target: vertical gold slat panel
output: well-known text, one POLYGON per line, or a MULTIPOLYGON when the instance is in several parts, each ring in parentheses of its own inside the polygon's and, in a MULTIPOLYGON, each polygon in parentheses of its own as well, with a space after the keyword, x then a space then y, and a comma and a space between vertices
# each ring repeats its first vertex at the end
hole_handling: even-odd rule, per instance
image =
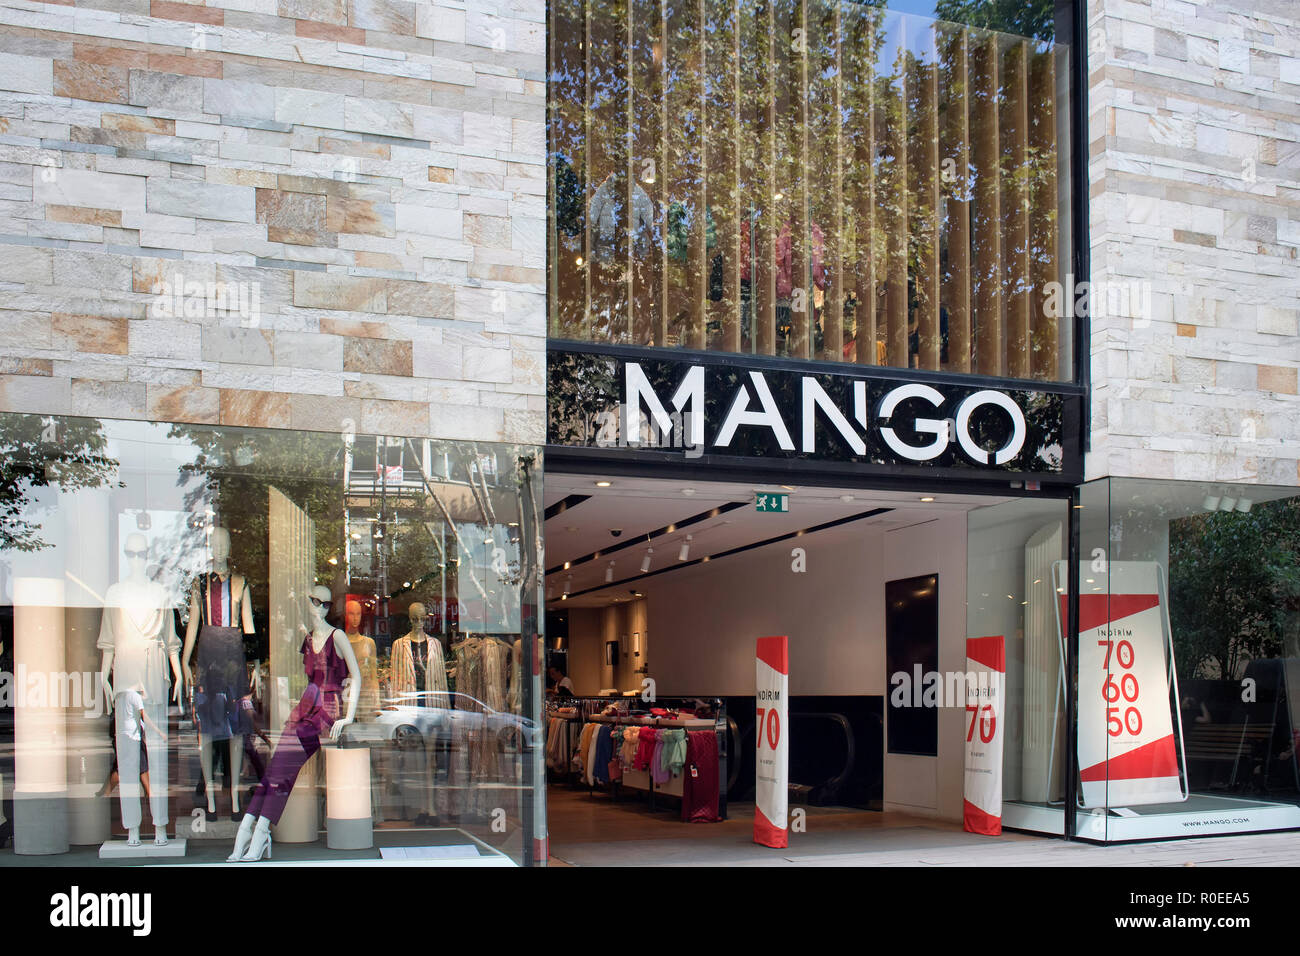
POLYGON ((708 205, 709 141, 706 76, 708 67, 707 17, 706 0, 694 0, 684 5, 684 11, 690 11, 689 25, 690 77, 688 83, 691 94, 692 136, 685 147, 695 152, 693 174, 690 186, 690 225, 688 241, 688 305, 690 319, 685 343, 689 348, 702 349, 707 348, 707 292, 708 274, 707 251, 707 226, 710 216, 708 205))
POLYGON ((658 105, 657 125, 655 131, 658 145, 655 181, 651 195, 655 198, 659 247, 655 255, 656 273, 654 280, 658 298, 652 320, 651 335, 652 345, 665 348, 668 344, 669 319, 672 306, 670 264, 668 254, 668 207, 671 197, 668 186, 671 182, 670 150, 669 93, 668 71, 669 59, 669 25, 667 21, 667 0, 651 1, 650 5, 658 9, 658 24, 653 52, 656 61, 655 82, 652 88, 656 96, 652 101, 658 105))
POLYGON ((694 2, 672 6, 665 0, 666 15, 663 137, 665 144, 664 176, 666 181, 663 212, 665 241, 665 301, 667 309, 667 336, 663 344, 692 347, 692 325, 694 305, 694 286, 689 242, 680 221, 674 222, 674 211, 689 218, 698 176, 698 130, 694 128, 699 99, 690 80, 698 68, 698 54, 694 52, 694 2))
POLYGON ((794 165, 791 171, 790 260, 790 278, 793 288, 790 319, 792 324, 788 354, 797 358, 810 358, 812 302, 809 258, 810 236, 808 179, 810 106, 809 99, 809 48, 815 41, 810 38, 808 5, 816 0, 800 0, 796 5, 796 26, 802 38, 792 62, 793 70, 791 95, 794 100, 792 138, 794 165))
POLYGON ((911 168, 914 183, 912 224, 916 254, 914 282, 918 345, 917 368, 938 371, 940 350, 939 291, 939 171, 937 93, 937 66, 933 63, 918 63, 916 69, 916 110, 912 125, 914 130, 911 168))
POLYGON ((1011 46, 1004 58, 1003 92, 1004 102, 1001 112, 1003 146, 1008 160, 1004 177, 1003 232, 1006 278, 1006 338, 1008 375, 1018 378, 1029 378, 1032 363, 1030 352, 1030 310, 1028 224, 1028 165, 1027 68, 1028 46, 1022 39, 1011 46))
POLYGON ((625 302, 621 327, 616 322, 610 341, 636 342, 636 324, 639 320, 634 293, 636 266, 636 247, 638 235, 637 173, 634 166, 636 148, 635 135, 636 125, 634 87, 634 12, 635 0, 621 0, 621 29, 620 44, 622 55, 620 80, 623 121, 622 127, 611 132, 622 132, 623 206, 621 222, 627 225, 626 245, 621 248, 622 274, 614 279, 622 285, 622 295, 625 302))
POLYGON ((877 15, 874 10, 857 8, 846 48, 852 63, 849 74, 852 86, 851 101, 852 119, 852 209, 854 228, 853 268, 855 343, 854 359, 858 364, 876 365, 876 280, 875 231, 876 211, 875 182, 875 76, 877 15))
POLYGON ((844 309, 848 260, 846 253, 845 230, 844 156, 845 144, 843 113, 844 104, 843 61, 843 4, 833 0, 823 21, 827 43, 827 68, 834 70, 825 122, 828 128, 824 166, 829 164, 830 200, 830 214, 827 221, 821 224, 825 234, 825 266, 829 271, 825 299, 823 326, 824 344, 821 358, 830 361, 841 361, 844 357, 844 309))
POLYGON ((751 263, 752 289, 752 308, 755 314, 755 350, 758 354, 775 355, 777 346, 775 248, 776 233, 780 226, 777 217, 775 196, 778 190, 778 71, 777 19, 773 0, 761 0, 756 18, 757 61, 760 72, 759 92, 756 104, 756 123, 758 135, 757 180, 758 214, 753 223, 755 259, 751 263))
POLYGON ((968 373, 971 369, 971 312, 969 164, 970 158, 968 107, 968 32, 964 29, 954 30, 945 46, 942 75, 942 94, 945 102, 941 136, 941 157, 944 164, 951 160, 955 176, 943 186, 947 201, 947 268, 944 276, 943 299, 948 318, 947 370, 968 373))
POLYGON ((547 335, 552 338, 563 338, 559 322, 560 308, 560 252, 555 157, 560 156, 559 147, 563 123, 559 105, 554 96, 563 80, 560 70, 560 18, 559 3, 548 5, 547 24, 547 55, 551 74, 547 79, 548 110, 547 115, 547 138, 548 160, 546 169, 547 227, 546 261, 548 274, 547 319, 547 335))
POLYGON ((737 148, 735 124, 736 42, 735 0, 706 0, 703 36, 706 44, 707 110, 706 133, 709 174, 707 189, 714 226, 715 245, 706 248, 705 261, 706 312, 709 322, 708 348, 734 352, 739 350, 738 283, 739 224, 736 170, 737 148), (714 283, 719 273, 721 280, 721 290, 714 283))
POLYGON ((588 59, 593 97, 590 152, 592 172, 587 184, 594 195, 608 184, 604 194, 609 204, 602 217, 613 220, 612 236, 592 216, 593 201, 588 201, 588 228, 592 254, 588 269, 591 294, 589 320, 594 338, 601 341, 625 342, 628 327, 627 270, 630 233, 627 172, 626 17, 627 0, 604 0, 589 7, 591 19, 591 48, 588 59))
POLYGON ((660 70, 661 58, 655 51, 661 49, 660 0, 629 0, 630 15, 631 73, 629 80, 632 96, 631 177, 652 207, 653 223, 646 233, 638 232, 632 271, 632 290, 633 342, 640 345, 663 344, 658 335, 663 305, 659 292, 660 286, 661 253, 654 240, 662 227, 663 212, 658 193, 662 190, 660 113, 662 99, 660 70))
POLYGON ((1029 142, 1033 172, 1031 183, 1030 225, 1032 296, 1031 326, 1033 359, 1031 373, 1035 379, 1056 380, 1061 377, 1059 346, 1061 315, 1050 311, 1045 289, 1049 283, 1060 280, 1058 242, 1059 219, 1057 186, 1056 91, 1055 51, 1050 49, 1034 56, 1031 62, 1029 88, 1032 121, 1029 142))
POLYGON ((909 366, 908 329, 908 227, 909 215, 907 161, 907 118, 908 114, 907 69, 904 18, 899 17, 899 52, 893 71, 893 82, 888 91, 885 107, 885 142, 888 158, 884 180, 884 202, 887 266, 886 321, 886 363, 892 367, 905 368, 909 366))
POLYGON ((583 296, 580 329, 580 337, 587 341, 592 340, 592 226, 589 213, 592 198, 597 185, 592 167, 593 156, 594 119, 592 110, 593 98, 593 6, 596 0, 585 0, 583 7, 583 42, 581 48, 583 56, 583 159, 580 176, 583 187, 582 207, 583 213, 583 237, 582 262, 583 296))
POLYGON ((728 201, 730 209, 729 213, 728 242, 722 250, 724 262, 724 305, 722 349, 731 352, 740 352, 742 348, 742 331, 741 248, 742 232, 741 225, 747 215, 748 190, 743 187, 742 173, 744 167, 743 154, 750 142, 742 137, 743 90, 750 77, 741 77, 741 37, 744 23, 743 12, 745 5, 741 0, 728 0, 730 27, 724 37, 729 48, 727 84, 730 96, 727 120, 729 127, 728 143, 730 164, 728 201))
POLYGON ((996 36, 987 34, 977 39, 973 36, 970 51, 971 101, 970 105, 972 154, 975 179, 973 228, 974 236, 974 329, 976 341, 976 372, 987 375, 1003 375, 1005 353, 1002 347, 1002 283, 1000 191, 1000 146, 998 120, 998 49, 996 36))

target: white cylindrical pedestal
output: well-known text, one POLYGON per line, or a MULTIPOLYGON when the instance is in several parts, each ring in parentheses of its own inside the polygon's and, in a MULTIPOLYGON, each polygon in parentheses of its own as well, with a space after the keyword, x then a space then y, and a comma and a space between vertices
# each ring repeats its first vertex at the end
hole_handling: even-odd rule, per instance
POLYGON ((14 852, 19 855, 42 855, 66 853, 69 848, 67 810, 67 763, 66 732, 59 690, 65 679, 64 582, 57 578, 20 577, 14 580, 15 740, 14 823, 14 852))
POLYGON ((332 849, 351 850, 370 848, 373 844, 370 753, 367 747, 340 748, 332 747, 325 750, 326 785, 326 814, 327 846, 332 849))

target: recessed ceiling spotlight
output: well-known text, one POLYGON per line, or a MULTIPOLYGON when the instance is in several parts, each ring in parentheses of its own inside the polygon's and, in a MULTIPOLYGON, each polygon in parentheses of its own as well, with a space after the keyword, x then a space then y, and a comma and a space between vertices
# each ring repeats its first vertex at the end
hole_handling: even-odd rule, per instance
POLYGON ((682 488, 681 493, 686 496, 692 496, 696 493, 696 489, 692 488, 682 488))
POLYGON ((930 503, 935 501, 935 498, 932 496, 924 496, 919 499, 922 502, 930 503))
POLYGON ((595 482, 596 487, 607 488, 612 486, 612 482, 608 480, 599 480, 595 482))
POLYGON ((840 496, 840 500, 845 503, 849 503, 854 501, 854 496, 849 494, 844 494, 840 496))

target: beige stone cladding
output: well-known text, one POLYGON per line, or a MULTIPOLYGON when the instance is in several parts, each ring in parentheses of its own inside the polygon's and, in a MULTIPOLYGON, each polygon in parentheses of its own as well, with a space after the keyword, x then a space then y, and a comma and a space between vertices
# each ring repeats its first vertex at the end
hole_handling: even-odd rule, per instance
POLYGON ((1087 474, 1300 485, 1300 399, 1297 395, 1300 335, 1300 5, 1291 0, 1089 0, 1089 158, 1092 282, 1120 294, 1095 311, 1092 328, 1093 430, 1087 474))
POLYGON ((544 441, 545 295, 545 8, 542 0, 210 0, 198 3, 161 0, 0 1, 0 409, 172 421, 535 443, 544 441))

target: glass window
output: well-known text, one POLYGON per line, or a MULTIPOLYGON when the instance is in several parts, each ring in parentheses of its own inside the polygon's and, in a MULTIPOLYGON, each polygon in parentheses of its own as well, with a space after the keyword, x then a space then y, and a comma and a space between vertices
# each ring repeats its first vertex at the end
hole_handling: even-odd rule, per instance
POLYGON ((1069 46, 1058 39, 1050 3, 1008 23, 994 22, 970 4, 940 4, 939 19, 860 3, 823 0, 663 5, 656 0, 558 0, 550 5, 551 293, 550 335, 560 339, 713 350, 1056 381, 1070 378, 1069 199, 1069 46))
POLYGON ((1252 831, 1300 826, 1300 775, 1296 755, 1300 718, 1300 496, 1295 488, 1112 478, 1085 486, 1080 574, 1079 739, 1080 833, 1098 839, 1121 840, 1252 831))
MULTIPOLYGON (((967 543, 967 637, 973 641, 1001 643, 1004 660, 1001 807, 1004 826, 1062 835, 1064 831, 1064 758, 1066 742, 1064 645, 1051 569, 1068 554, 1068 500, 1023 498, 975 509, 969 513, 967 543)), ((964 725, 974 743, 975 731, 993 737, 981 712, 964 725)))
POLYGON ((2 414, 0 418, 0 633, 7 722, 0 724, 0 775, 12 788, 15 849, 21 854, 69 854, 59 859, 85 864, 102 843, 115 855, 184 853, 177 861, 224 861, 238 845, 258 852, 268 826, 276 858, 409 857, 530 861, 543 819, 538 767, 537 567, 535 449, 390 437, 2 414), (154 846, 156 826, 171 848, 154 846))

